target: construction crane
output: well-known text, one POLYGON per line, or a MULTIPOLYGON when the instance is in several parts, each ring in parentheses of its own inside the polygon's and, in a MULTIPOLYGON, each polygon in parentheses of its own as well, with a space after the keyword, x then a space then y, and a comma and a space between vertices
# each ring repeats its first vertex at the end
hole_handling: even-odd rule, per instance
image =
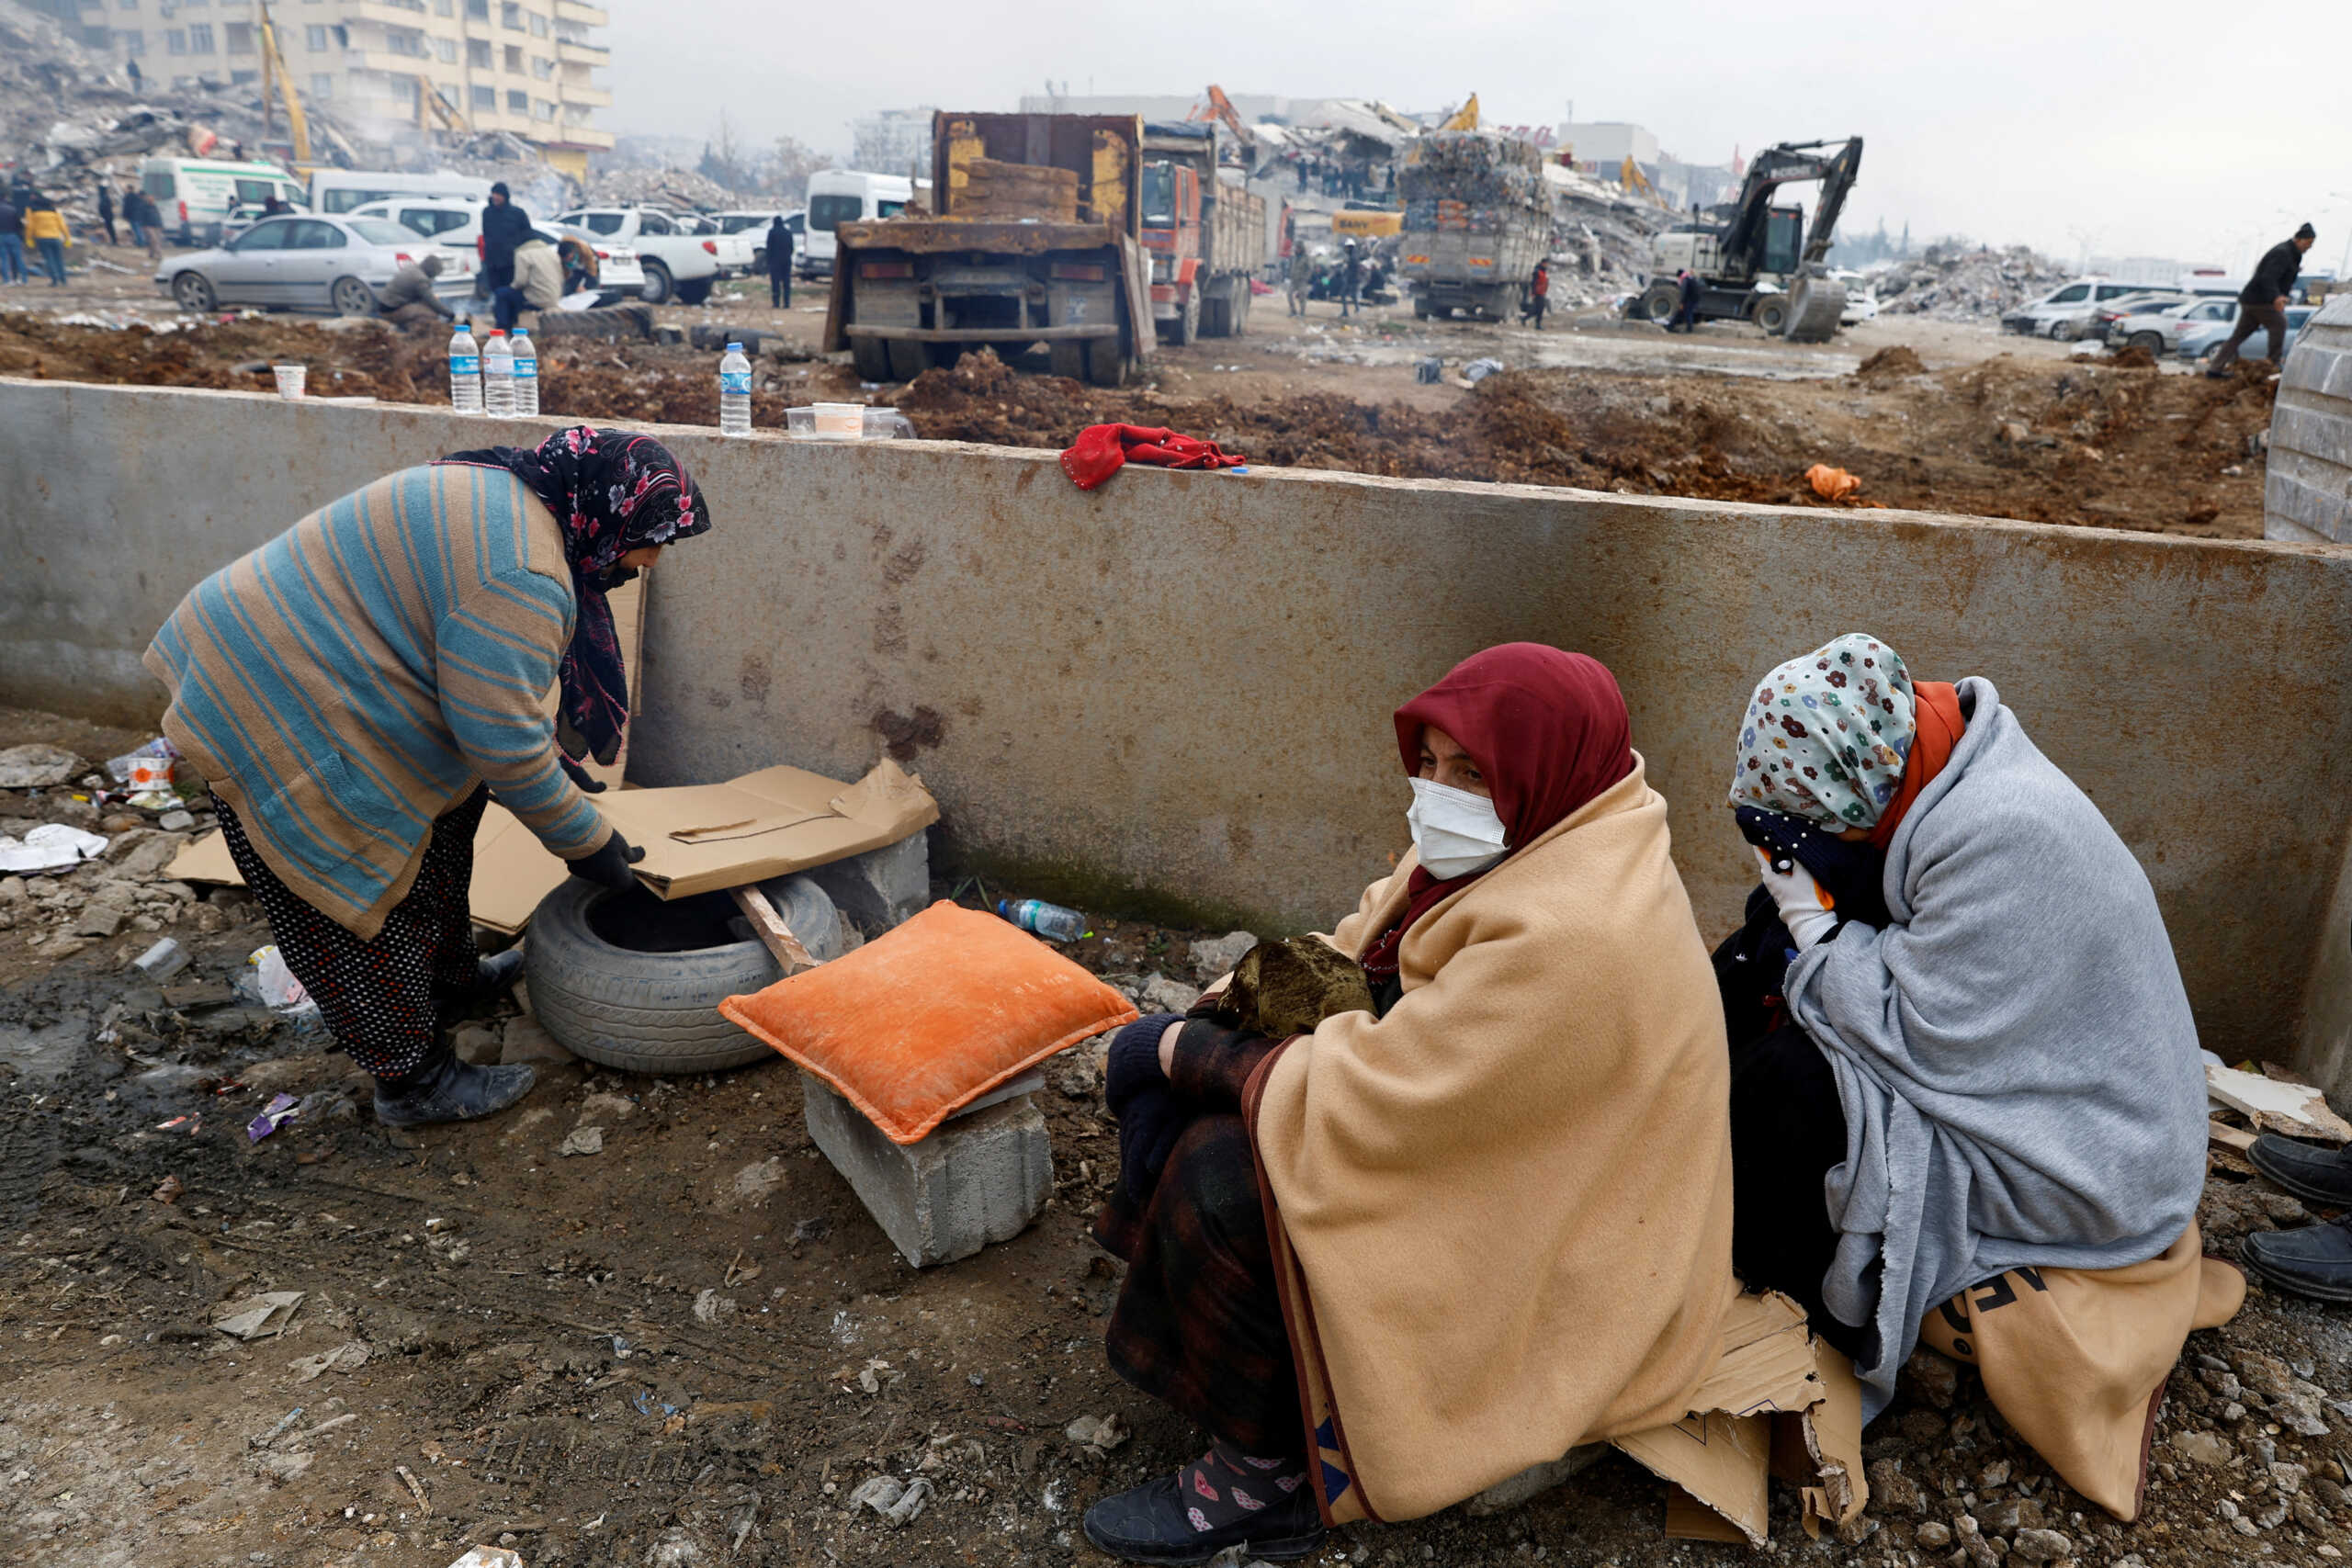
POLYGON ((1212 83, 1206 87, 1206 106, 1195 106, 1187 117, 1188 120, 1209 120, 1220 122, 1228 128, 1243 146, 1252 145, 1255 139, 1221 87, 1212 83))
POLYGON ((262 64, 263 110, 266 131, 274 128, 270 114, 273 85, 283 93, 294 156, 294 173, 307 178, 314 170, 307 119, 277 39, 267 0, 255 0, 259 19, 259 36, 262 64))

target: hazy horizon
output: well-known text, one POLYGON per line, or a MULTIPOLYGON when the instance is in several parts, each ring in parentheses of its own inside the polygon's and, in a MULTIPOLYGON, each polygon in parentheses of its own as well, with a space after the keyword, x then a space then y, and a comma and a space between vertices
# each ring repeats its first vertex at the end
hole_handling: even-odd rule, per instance
POLYGON ((819 152, 845 156, 858 115, 921 105, 1001 110, 1064 80, 1074 94, 1197 95, 1212 80, 1234 94, 1380 98, 1408 111, 1454 104, 1475 90, 1490 124, 1555 124, 1568 118, 1640 122, 1683 161, 1713 164, 1773 142, 1862 134, 1866 156, 1839 231, 1850 238, 1910 223, 1916 242, 1954 232, 1996 244, 2028 243, 2056 257, 2154 255, 2240 268, 2305 220, 2321 231, 2308 266, 2334 268, 2352 234, 2352 173, 2341 156, 2343 93, 2290 87, 2293 60, 2340 57, 2352 39, 2352 16, 2302 13, 2270 48, 2286 68, 2214 50, 2206 39, 2236 41, 2206 6, 2142 6, 2127 19, 2086 0, 1975 4, 1963 22, 1802 1, 1764 10, 1702 0, 1676 8, 1587 16, 1516 0, 1472 0, 1442 8, 1371 0, 1311 19, 1205 0, 1147 48, 1098 10, 1053 0, 1011 8, 899 0, 879 36, 869 13, 797 6, 788 26, 757 0, 610 0, 613 107, 601 119, 617 132, 711 137, 722 108, 748 143, 790 134, 819 152), (725 35, 726 75, 708 70, 716 33, 725 35))

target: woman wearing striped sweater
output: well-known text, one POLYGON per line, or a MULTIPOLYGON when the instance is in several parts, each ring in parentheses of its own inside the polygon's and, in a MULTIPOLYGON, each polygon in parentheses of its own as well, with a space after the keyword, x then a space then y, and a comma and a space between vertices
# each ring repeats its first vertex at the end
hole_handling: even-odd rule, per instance
POLYGON ((579 875, 626 889, 640 856, 582 795, 598 790, 576 758, 614 759, 627 718, 627 682, 605 595, 672 543, 709 528, 701 494, 668 449, 647 437, 578 426, 529 451, 504 447, 462 453, 390 475, 330 504, 196 587, 157 635, 145 661, 172 693, 164 731, 209 783, 235 863, 268 914, 280 951, 349 1056, 379 1079, 374 1109, 388 1125, 471 1119, 514 1104, 534 1081, 527 1066, 476 1066, 458 1060, 437 1028, 439 1009, 509 984, 520 955, 477 956, 468 907, 473 833, 492 793, 579 875), (545 694, 560 684, 558 718, 545 716, 545 694))

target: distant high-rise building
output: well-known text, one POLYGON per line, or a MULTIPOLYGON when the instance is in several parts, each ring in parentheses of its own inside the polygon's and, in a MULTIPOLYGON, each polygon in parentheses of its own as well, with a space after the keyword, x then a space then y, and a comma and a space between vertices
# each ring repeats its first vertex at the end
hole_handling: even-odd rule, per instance
POLYGON ((925 106, 905 110, 885 110, 854 121, 852 167, 861 171, 930 178, 932 171, 932 137, 933 107, 925 106))
MULTIPOLYGON (((611 96, 592 75, 609 62, 609 50, 595 38, 609 23, 605 8, 588 0, 274 0, 271 17, 294 88, 369 139, 399 142, 408 131, 506 131, 539 147, 550 164, 584 178, 588 155, 612 147, 614 135, 592 124, 594 110, 610 105, 611 96)), ((115 10, 88 0, 93 40, 119 59, 138 59, 149 83, 194 85, 200 79, 245 85, 260 80, 258 7, 252 0, 157 0, 152 10, 119 1, 115 10)), ((73 0, 47 0, 51 12, 73 0)))

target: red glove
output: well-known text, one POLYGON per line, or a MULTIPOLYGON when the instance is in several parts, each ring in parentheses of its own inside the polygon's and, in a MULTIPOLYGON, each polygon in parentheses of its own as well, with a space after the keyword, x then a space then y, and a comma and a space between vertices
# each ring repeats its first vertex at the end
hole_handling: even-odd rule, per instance
POLYGON ((1083 430, 1075 444, 1060 455, 1061 466, 1082 491, 1097 488, 1128 461, 1182 469, 1211 469, 1240 467, 1248 460, 1242 455, 1224 453, 1216 444, 1178 434, 1169 429, 1121 424, 1097 424, 1083 430))

